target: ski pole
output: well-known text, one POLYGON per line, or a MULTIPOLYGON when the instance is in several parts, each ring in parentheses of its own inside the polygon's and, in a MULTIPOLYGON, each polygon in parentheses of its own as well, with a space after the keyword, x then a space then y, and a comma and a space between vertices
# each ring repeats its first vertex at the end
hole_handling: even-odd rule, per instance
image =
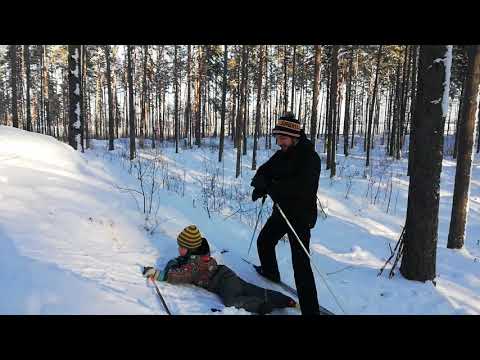
POLYGON ((156 284, 154 279, 153 276, 149 277, 149 278, 152 282, 155 287, 157 293, 168 315, 172 315, 168 308, 168 307, 156 284))
POLYGON ((322 216, 325 220, 327 217, 327 215, 323 208, 322 204, 318 196, 318 193, 316 196, 321 209, 323 214, 322 216))
POLYGON ((261 207, 258 215, 257 218, 253 234, 252 235, 251 241, 250 244, 247 255, 249 255, 253 241, 256 231, 260 217, 261 213, 262 212, 264 203, 266 199, 266 196, 264 196, 262 200, 261 207))
POLYGON ((324 282, 327 288, 336 302, 338 306, 342 311, 345 315, 346 314, 345 310, 343 308, 340 304, 337 298, 329 286, 328 283, 322 274, 316 266, 307 250, 289 221, 279 205, 275 203, 276 208, 277 208, 289 227, 294 234, 300 245, 306 254, 309 258, 311 263, 324 282))

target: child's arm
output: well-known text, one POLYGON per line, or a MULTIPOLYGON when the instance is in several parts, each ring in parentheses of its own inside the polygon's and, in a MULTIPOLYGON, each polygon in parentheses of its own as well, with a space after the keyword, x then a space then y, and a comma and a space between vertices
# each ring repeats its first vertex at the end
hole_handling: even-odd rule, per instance
POLYGON ((164 277, 165 281, 173 284, 192 283, 193 281, 193 277, 195 270, 194 265, 190 262, 179 266, 172 267, 166 272, 164 277))
POLYGON ((167 276, 169 271, 174 268, 178 267, 182 265, 182 261, 179 257, 171 259, 168 263, 167 261, 167 263, 163 270, 156 269, 153 267, 144 267, 143 271, 143 275, 148 278, 152 277, 157 281, 167 281, 167 276))

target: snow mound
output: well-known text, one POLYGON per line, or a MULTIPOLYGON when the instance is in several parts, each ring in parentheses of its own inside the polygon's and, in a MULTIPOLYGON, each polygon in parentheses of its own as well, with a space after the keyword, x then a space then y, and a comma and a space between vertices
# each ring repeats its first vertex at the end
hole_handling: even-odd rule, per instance
POLYGON ((113 177, 104 171, 101 163, 88 160, 68 146, 48 136, 28 132, 0 125, 0 314, 134 314, 163 313, 157 304, 144 304, 138 299, 151 297, 151 291, 139 273, 138 261, 152 260, 155 251, 135 222, 135 214, 129 214, 128 199, 112 187, 113 177), (124 205, 125 211, 119 211, 124 205))

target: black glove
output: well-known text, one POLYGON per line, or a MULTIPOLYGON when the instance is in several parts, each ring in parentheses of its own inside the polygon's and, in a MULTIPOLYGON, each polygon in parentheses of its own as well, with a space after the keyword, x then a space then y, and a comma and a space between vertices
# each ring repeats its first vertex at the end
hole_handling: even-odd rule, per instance
POLYGON ((252 193, 252 201, 254 201, 254 202, 259 199, 259 198, 264 197, 267 195, 266 191, 262 191, 257 188, 255 188, 252 193))
POLYGON ((265 176, 261 175, 262 174, 258 174, 256 175, 255 175, 251 182, 251 186, 255 187, 255 189, 257 189, 262 192, 265 192, 266 194, 266 190, 268 185, 265 176))

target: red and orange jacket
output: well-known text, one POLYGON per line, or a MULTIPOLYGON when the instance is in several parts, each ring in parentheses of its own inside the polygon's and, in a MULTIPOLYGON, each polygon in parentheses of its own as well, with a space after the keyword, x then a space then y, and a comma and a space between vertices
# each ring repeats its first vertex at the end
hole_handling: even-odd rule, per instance
POLYGON ((210 281, 218 270, 218 265, 215 259, 208 255, 190 255, 186 261, 182 261, 180 265, 173 266, 169 268, 165 278, 166 281, 173 284, 180 284, 184 283, 193 284, 205 288, 209 288, 210 281))

